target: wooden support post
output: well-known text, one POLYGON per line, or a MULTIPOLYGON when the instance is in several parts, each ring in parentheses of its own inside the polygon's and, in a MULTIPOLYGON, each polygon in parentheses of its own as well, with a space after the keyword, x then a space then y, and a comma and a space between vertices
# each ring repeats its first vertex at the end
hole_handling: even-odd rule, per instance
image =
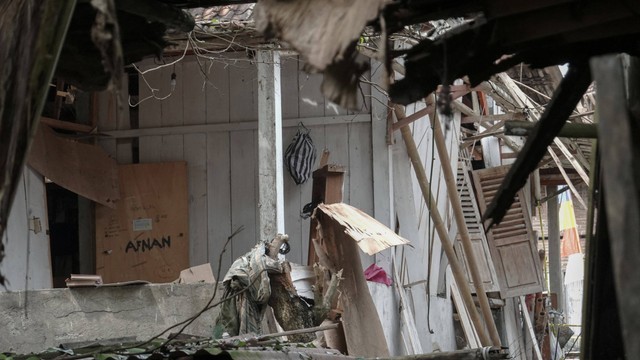
MULTIPOLYGON (((446 228, 437 207, 437 204, 430 190, 430 185, 421 159, 411 132, 409 128, 406 126, 401 128, 401 132, 406 146, 409 157, 418 180, 423 197, 431 210, 430 214, 446 255, 451 266, 453 274, 460 289, 462 297, 478 334, 481 342, 483 346, 489 346, 491 341, 485 329, 472 297, 468 284, 467 279, 457 259, 452 243, 449 238, 446 228)), ((404 118, 404 110, 399 106, 394 106, 399 118, 404 118)))
MULTIPOLYGON (((557 137, 580 138, 597 138, 597 133, 598 129, 597 124, 566 123, 561 129, 557 137)), ((509 120, 504 123, 505 127, 504 131, 506 135, 519 136, 527 136, 534 127, 535 123, 529 121, 517 120, 509 120)))
MULTIPOLYGON (((454 211, 454 215, 468 264, 473 283, 480 303, 481 310, 491 338, 492 345, 497 346, 501 346, 499 335, 495 324, 486 294, 484 290, 472 243, 471 242, 456 184, 456 180, 452 171, 444 137, 439 120, 434 112, 431 123, 435 136, 435 143, 442 166, 448 194, 450 200, 454 211)), ((432 210, 437 208, 431 207, 432 210)))
MULTIPOLYGON (((27 158, 32 137, 36 132, 49 87, 76 4, 74 0, 62 2, 44 2, 37 5, 29 2, 13 1, 3 3, 3 18, 0 22, 0 29, 4 35, 0 45, 0 62, 5 70, 0 80, 0 156, 1 169, 0 174, 0 239, 5 232, 10 210, 27 158)), ((3 245, 0 243, 0 262, 4 254, 3 245)), ((0 284, 4 284, 3 278, 0 273, 0 284)))
POLYGON ((284 233, 284 199, 282 133, 282 122, 280 90, 280 58, 277 52, 270 50, 266 50, 257 52, 258 84, 258 144, 259 166, 258 182, 259 198, 259 240, 272 240, 277 233, 284 233))
MULTIPOLYGON (((313 204, 323 203, 328 204, 342 202, 343 192, 343 184, 345 171, 343 166, 338 165, 328 164, 314 171, 312 177, 313 181, 312 188, 312 196, 311 200, 313 204)), ((311 266, 315 264, 318 260, 312 239, 316 237, 317 227, 317 220, 311 218, 310 226, 308 259, 307 264, 311 266)))
MULTIPOLYGON (((555 310, 562 311, 563 297, 563 278, 561 266, 561 255, 558 203, 558 199, 555 197, 547 202, 548 233, 549 255, 548 253, 549 264, 549 291, 557 295, 558 303, 558 308, 555 310)), ((549 193, 555 190, 555 187, 547 187, 547 192, 549 193)))
MULTIPOLYGON (((608 232, 612 264, 625 353, 632 357, 640 352, 640 342, 637 337, 640 332, 640 308, 637 294, 640 293, 640 271, 637 265, 637 260, 640 256, 640 244, 637 240, 640 233, 640 149, 637 138, 640 121, 640 61, 636 58, 625 55, 610 55, 591 59, 591 66, 597 86, 598 115, 601 130, 598 146, 601 158, 602 193, 604 194, 604 204, 599 201, 598 215, 606 212, 607 224, 601 225, 600 219, 597 224, 598 232, 608 232)), ((607 235, 599 235, 596 243, 605 240, 607 235)), ((604 340, 588 339, 599 344, 589 346, 601 345, 604 340)), ((598 297, 606 296, 601 292, 598 297)))

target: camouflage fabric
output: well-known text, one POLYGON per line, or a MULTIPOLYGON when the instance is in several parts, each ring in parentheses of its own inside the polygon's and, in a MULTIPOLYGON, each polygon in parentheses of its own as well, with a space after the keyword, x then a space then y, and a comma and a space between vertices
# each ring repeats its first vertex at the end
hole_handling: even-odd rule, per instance
POLYGON ((231 336, 249 333, 262 334, 261 325, 271 293, 270 281, 267 273, 282 273, 282 263, 269 257, 265 254, 267 243, 261 242, 250 251, 235 261, 223 279, 224 293, 225 298, 238 293, 249 286, 248 290, 226 301, 222 305, 221 311, 216 321, 216 327, 221 327, 231 336))

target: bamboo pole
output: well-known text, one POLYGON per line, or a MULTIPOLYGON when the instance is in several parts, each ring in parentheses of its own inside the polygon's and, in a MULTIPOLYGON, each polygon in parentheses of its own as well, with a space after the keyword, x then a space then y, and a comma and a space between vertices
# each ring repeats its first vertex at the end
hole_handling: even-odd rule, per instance
MULTIPOLYGON (((579 138, 597 138, 597 124, 571 123, 566 123, 562 128, 558 134, 558 137, 579 138)), ((509 120, 504 123, 504 132, 506 135, 521 136, 528 136, 529 134, 536 124, 529 121, 509 120)))
MULTIPOLYGON (((466 277, 463 272, 462 268, 457 259, 455 252, 440 214, 438 210, 436 202, 430 190, 430 185, 427 178, 426 173, 411 132, 408 126, 405 126, 400 129, 404 142, 421 190, 424 200, 429 204, 430 214, 444 250, 450 264, 455 279, 458 284, 463 300, 483 346, 490 346, 491 342, 473 300, 466 277)), ((405 118, 405 112, 401 106, 395 104, 394 108, 398 119, 405 118)))
POLYGON ((475 255, 466 224, 460 199, 457 191, 456 182, 452 171, 444 137, 439 120, 436 116, 434 111, 434 116, 431 116, 431 122, 435 137, 435 143, 442 166, 447 190, 454 212, 456 222, 461 239, 466 258, 484 319, 487 326, 493 346, 501 346, 501 342, 499 336, 492 314, 487 296, 483 286, 475 255))

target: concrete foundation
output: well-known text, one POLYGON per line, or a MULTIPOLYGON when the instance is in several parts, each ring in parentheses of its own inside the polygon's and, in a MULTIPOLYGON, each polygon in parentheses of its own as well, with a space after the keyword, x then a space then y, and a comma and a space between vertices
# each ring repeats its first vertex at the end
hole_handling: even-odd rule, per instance
MULTIPOLYGON (((0 352, 30 353, 37 352, 66 343, 74 343, 99 339, 107 339, 129 337, 144 340, 163 331, 168 327, 184 320, 195 314, 205 306, 213 294, 214 285, 203 284, 157 284, 114 287, 37 290, 0 293, 0 352)), ((183 332, 187 334, 212 337, 214 321, 218 313, 218 307, 204 313, 183 332)), ((220 289, 215 297, 219 298, 223 295, 220 289)), ((176 332, 176 328, 168 332, 176 332)))

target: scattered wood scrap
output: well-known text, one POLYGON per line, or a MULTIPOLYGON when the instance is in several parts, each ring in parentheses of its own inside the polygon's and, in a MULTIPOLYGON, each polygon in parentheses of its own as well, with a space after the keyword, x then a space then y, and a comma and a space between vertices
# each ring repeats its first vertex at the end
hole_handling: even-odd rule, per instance
POLYGON ((399 236, 387 227, 359 209, 344 203, 337 203, 335 204, 319 204, 318 209, 339 224, 344 227, 345 234, 356 242, 361 249, 369 255, 373 255, 392 246, 409 244, 409 241, 399 236))
MULTIPOLYGON (((322 265, 328 268, 331 272, 336 273, 342 269, 344 279, 340 288, 341 294, 341 303, 343 307, 342 321, 349 355, 367 357, 382 357, 389 356, 389 352, 380 320, 367 286, 356 244, 363 242, 363 234, 366 238, 381 237, 381 229, 369 233, 348 224, 357 223, 365 219, 356 212, 352 213, 343 209, 350 206, 343 204, 337 204, 327 205, 321 204, 316 209, 313 216, 318 222, 317 236, 313 239, 315 248, 322 265)), ((365 249, 373 250, 377 247, 370 243, 365 249)), ((397 241, 402 239, 393 234, 397 241)))

